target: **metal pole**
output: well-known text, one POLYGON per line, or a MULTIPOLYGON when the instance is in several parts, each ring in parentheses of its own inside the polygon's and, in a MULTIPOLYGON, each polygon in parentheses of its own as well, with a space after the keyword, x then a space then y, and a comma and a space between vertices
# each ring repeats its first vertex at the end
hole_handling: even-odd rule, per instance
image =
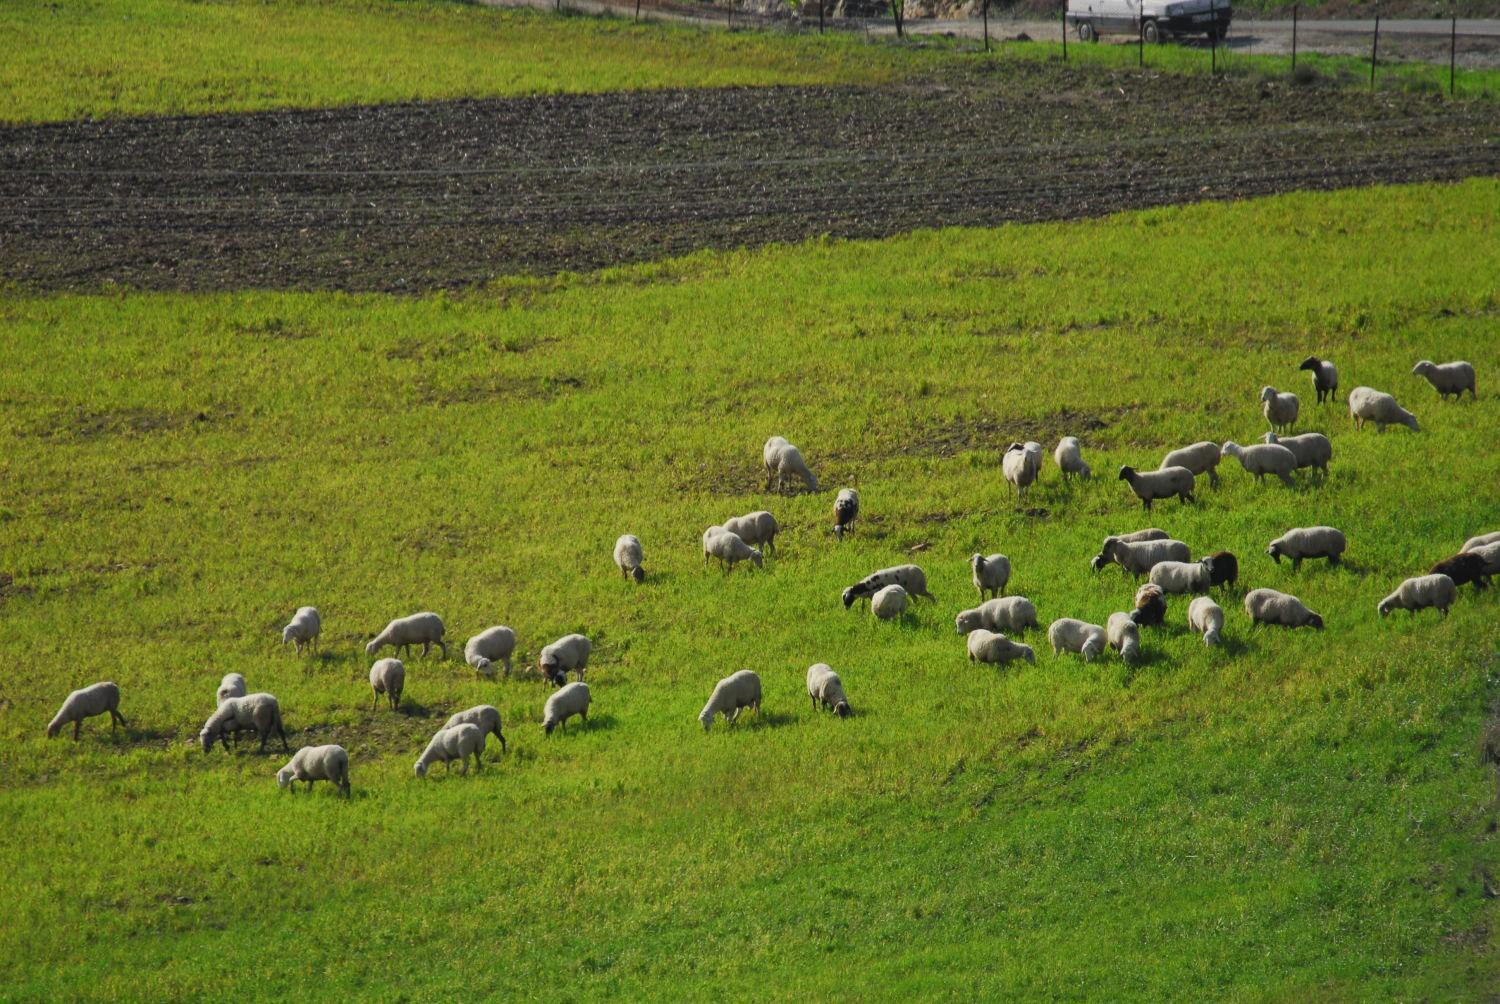
POLYGON ((1455 95, 1456 39, 1456 13, 1451 20, 1450 49, 1450 98, 1455 95))
POLYGON ((1211 29, 1210 33, 1211 49, 1211 76, 1216 75, 1217 69, 1217 43, 1218 37, 1216 7, 1216 0, 1211 0, 1211 6, 1210 11, 1211 17, 1210 21, 1211 29))
POLYGON ((731 2, 727 7, 727 25, 729 30, 732 30, 733 24, 733 13, 732 0, 731 2))
POLYGON ((635 21, 638 22, 640 18, 641 0, 636 0, 635 9, 635 21))
POLYGON ((824 13, 827 0, 819 0, 819 31, 820 35, 824 33, 824 21, 825 13, 824 13))
POLYGON ((987 54, 990 50, 990 42, 988 30, 988 16, 989 0, 984 0, 982 9, 983 19, 984 50, 987 54))
POLYGON ((1066 7, 1065 1, 1061 11, 1061 20, 1062 58, 1065 63, 1067 60, 1067 34, 1066 7))
POLYGON ((1375 83, 1376 68, 1378 56, 1378 42, 1380 19, 1380 14, 1377 12, 1375 19, 1374 31, 1372 38, 1372 48, 1370 72, 1370 86, 1373 91, 1375 83))
POLYGON ((1138 68, 1143 68, 1144 64, 1144 20, 1138 17, 1138 68))
POLYGON ((1297 55, 1298 31, 1298 21, 1299 5, 1294 4, 1292 10, 1292 37, 1291 60, 1291 71, 1295 74, 1297 55))

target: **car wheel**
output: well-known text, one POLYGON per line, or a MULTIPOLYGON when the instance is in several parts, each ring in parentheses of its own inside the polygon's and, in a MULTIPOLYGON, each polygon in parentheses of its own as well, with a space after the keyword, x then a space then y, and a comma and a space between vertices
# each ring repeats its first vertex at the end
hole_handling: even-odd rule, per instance
POLYGON ((1088 43, 1097 41, 1098 37, 1091 23, 1086 21, 1080 21, 1077 26, 1077 37, 1082 42, 1088 43))
POLYGON ((1163 34, 1155 20, 1148 20, 1144 22, 1141 30, 1144 41, 1150 44, 1155 44, 1160 43, 1163 39, 1163 34))

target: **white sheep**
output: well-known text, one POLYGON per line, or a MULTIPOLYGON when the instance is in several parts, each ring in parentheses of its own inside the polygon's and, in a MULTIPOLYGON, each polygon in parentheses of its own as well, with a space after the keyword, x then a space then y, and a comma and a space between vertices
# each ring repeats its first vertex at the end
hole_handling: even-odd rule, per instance
POLYGON ((1267 432, 1261 439, 1266 444, 1282 446, 1291 451, 1295 459, 1297 469, 1308 468, 1319 468, 1326 476, 1332 455, 1332 446, 1328 438, 1320 433, 1308 433, 1292 436, 1279 436, 1273 432, 1267 432))
POLYGON ((847 610, 857 599, 871 597, 882 588, 893 584, 899 585, 911 596, 925 597, 935 602, 935 598, 927 590, 925 573, 918 565, 908 564, 877 570, 843 591, 842 600, 847 610))
POLYGON ((245 696, 247 692, 246 680, 242 674, 236 673, 229 673, 224 676, 216 692, 216 704, 222 704, 226 699, 245 696))
POLYGON ((1324 622, 1320 615, 1310 610, 1297 597, 1268 588, 1259 588, 1251 591, 1246 595, 1244 602, 1245 609, 1253 624, 1267 624, 1294 627, 1310 626, 1320 630, 1324 629, 1324 622))
POLYGON ((402 692, 404 688, 404 665, 399 659, 391 658, 376 660, 369 672, 369 680, 373 694, 372 708, 378 708, 379 695, 386 694, 391 710, 396 710, 399 706, 402 692))
POLYGON ((1082 459, 1080 442, 1076 437, 1068 436, 1060 439, 1054 451, 1054 460, 1062 473, 1063 479, 1067 480, 1075 475, 1086 480, 1091 478, 1091 467, 1082 459))
POLYGON ((559 726, 565 728, 568 719, 576 715, 586 725, 588 712, 591 704, 591 693, 586 683, 574 682, 560 688, 545 702, 543 720, 544 733, 548 735, 559 726))
POLYGON ((1486 544, 1484 544, 1461 553, 1471 553, 1479 556, 1482 562, 1481 576, 1486 579, 1500 573, 1500 540, 1486 544))
POLYGON ((1367 421, 1374 421, 1378 432, 1383 432, 1386 426, 1392 424, 1402 424, 1414 431, 1420 431, 1418 422, 1414 415, 1400 406, 1392 395, 1361 386, 1350 392, 1348 403, 1351 419, 1356 429, 1361 429, 1367 421))
POLYGON ((1200 596, 1191 601, 1188 607, 1187 616, 1189 629, 1202 635, 1205 646, 1213 646, 1221 643, 1224 620, 1224 611, 1211 597, 1200 596))
POLYGON ((443 762, 446 770, 451 771, 451 762, 457 760, 460 764, 460 775, 466 774, 468 769, 468 759, 472 754, 476 771, 482 769, 482 757, 486 736, 477 725, 464 723, 450 728, 446 727, 437 731, 415 764, 414 770, 417 778, 425 778, 432 763, 443 762))
POLYGON ((806 677, 807 690, 815 711, 821 707, 830 710, 839 717, 847 717, 853 714, 843 688, 840 677, 827 664, 819 663, 809 667, 806 677))
POLYGON ((1039 460, 1032 452, 1028 451, 1025 444, 1016 442, 1009 445, 1002 458, 1002 472, 1007 482, 1015 489, 1020 500, 1024 501, 1028 489, 1037 479, 1039 472, 1039 460))
POLYGON ((444 728, 451 728, 464 724, 476 725, 486 737, 492 732, 499 740, 504 752, 508 747, 502 731, 500 711, 492 705, 478 705, 453 714, 446 722, 444 728))
POLYGON ((422 612, 393 620, 373 639, 366 646, 366 654, 373 657, 383 646, 394 646, 397 657, 414 645, 421 645, 424 658, 434 645, 438 645, 445 660, 448 654, 444 640, 445 628, 442 620, 436 613, 422 612))
POLYGON ((705 731, 709 731, 716 715, 723 714, 727 724, 733 724, 738 718, 742 709, 748 707, 758 716, 761 710, 762 688, 759 676, 751 670, 740 670, 719 681, 698 717, 705 731))
POLYGON ((1272 430, 1285 430, 1295 425, 1299 410, 1299 400, 1295 394, 1288 392, 1277 392, 1274 387, 1266 386, 1261 390, 1260 397, 1263 413, 1272 430))
POLYGON ((1414 366, 1412 373, 1424 377, 1444 400, 1450 394, 1459 400, 1464 390, 1470 391, 1471 399, 1477 398, 1475 370, 1471 364, 1465 361, 1435 364, 1429 360, 1422 360, 1414 366))
POLYGON ((638 583, 644 581, 645 573, 642 565, 643 555, 640 540, 633 534, 624 534, 617 539, 613 553, 614 561, 624 577, 638 583))
POLYGON ((991 664, 1003 664, 1019 659, 1035 664, 1034 651, 1030 646, 1010 640, 1003 634, 980 628, 968 633, 966 644, 969 661, 991 664))
POLYGON ((1106 623, 1106 638, 1108 646, 1119 652, 1122 660, 1128 664, 1134 664, 1141 658, 1139 627, 1127 612, 1117 612, 1111 614, 1106 623))
POLYGON ((203 751, 208 754, 217 740, 228 752, 227 733, 254 730, 260 742, 260 752, 265 752, 265 746, 273 731, 279 735, 284 751, 290 752, 286 739, 282 718, 276 698, 268 693, 261 692, 239 697, 226 699, 206 722, 199 735, 203 751))
POLYGON ((87 718, 106 714, 110 716, 112 733, 119 726, 127 726, 126 721, 118 710, 120 698, 119 688, 115 683, 106 681, 97 683, 71 692, 47 727, 46 734, 49 739, 55 737, 66 724, 74 724, 74 741, 79 739, 82 721, 87 718))
POLYGON ((508 678, 512 669, 512 657, 516 644, 515 632, 507 626, 497 625, 486 629, 466 641, 464 649, 465 660, 476 672, 490 677, 494 674, 493 663, 498 662, 502 663, 504 676, 508 678))
POLYGON ((1036 610, 1031 601, 1022 595, 987 600, 978 607, 962 611, 956 615, 955 622, 958 634, 964 635, 981 628, 999 632, 1017 632, 1038 626, 1036 610))
POLYGON ((781 529, 772 512, 762 510, 726 520, 722 525, 725 530, 737 536, 747 544, 762 549, 766 554, 776 551, 775 538, 781 529))
POLYGON ((1091 568, 1097 572, 1110 562, 1116 563, 1138 580, 1142 575, 1147 575, 1154 566, 1163 561, 1190 561, 1190 550, 1185 542, 1169 539, 1157 539, 1130 541, 1121 537, 1111 536, 1104 539, 1100 554, 1091 559, 1091 568))
POLYGON ((971 580, 983 601, 988 593, 997 597, 1003 595, 1011 573, 1011 563, 1006 555, 999 553, 983 555, 977 553, 970 556, 971 580))
POLYGON ((1218 488, 1219 478, 1216 469, 1221 457, 1219 444, 1209 441, 1202 441, 1166 453, 1158 469, 1166 469, 1172 467, 1183 467, 1196 476, 1207 474, 1211 488, 1218 488))
POLYGON ((710 556, 717 559, 726 576, 738 562, 748 560, 757 568, 763 567, 763 559, 762 552, 746 543, 737 535, 719 527, 715 533, 705 532, 703 541, 706 565, 710 556))
POLYGON ((347 751, 340 745, 331 744, 319 746, 306 746, 299 749, 293 756, 290 762, 277 772, 277 780, 280 787, 295 792, 294 781, 306 781, 310 792, 316 780, 326 780, 333 784, 337 790, 346 797, 350 797, 349 762, 347 751))
POLYGON ((293 642, 295 651, 300 654, 305 644, 311 652, 316 649, 321 629, 321 620, 317 608, 310 606, 303 606, 298 609, 288 624, 282 630, 282 645, 293 642))
POLYGON ((1261 481, 1266 474, 1275 474, 1285 485, 1294 486, 1295 482, 1290 475, 1297 466, 1296 456, 1289 449, 1277 444, 1252 444, 1244 447, 1231 441, 1223 444, 1221 451, 1223 455, 1236 457, 1244 469, 1261 481))
POLYGON ((1159 586, 1167 594, 1203 593, 1208 591, 1212 585, 1210 569, 1201 562, 1163 561, 1157 563, 1150 569, 1148 577, 1150 582, 1159 586))
POLYGON ((1482 534, 1469 538, 1460 549, 1460 553, 1478 550, 1487 545, 1500 541, 1500 531, 1495 531, 1482 534))
POLYGON ((891 584, 879 590, 871 597, 870 604, 871 613, 876 617, 883 620, 891 620, 899 617, 907 610, 909 599, 906 590, 898 584, 891 584))
POLYGON ((1265 552, 1279 564, 1282 557, 1290 558, 1294 570, 1299 570, 1303 559, 1326 558, 1332 564, 1337 564, 1347 546, 1345 535, 1335 528, 1326 526, 1292 528, 1269 543, 1265 552))
POLYGON ((1048 630, 1048 639, 1055 656, 1064 651, 1082 654, 1085 662, 1091 661, 1103 652, 1107 639, 1106 632, 1103 627, 1072 618, 1061 618, 1052 622, 1048 630))
POLYGON ((844 488, 839 491, 834 503, 834 521, 833 532, 840 541, 845 532, 852 532, 859 515, 859 496, 857 490, 850 488, 844 488))
POLYGON ((769 490, 774 479, 778 492, 782 490, 787 479, 793 477, 799 478, 809 491, 818 491, 818 482, 806 463, 799 449, 780 436, 772 436, 766 443, 763 449, 763 461, 767 477, 765 488, 769 490))
POLYGON ((1299 365, 1299 370, 1310 371, 1318 403, 1323 403, 1325 399, 1334 400, 1339 382, 1337 368, 1329 361, 1314 356, 1310 356, 1299 365))
POLYGON ((1175 496, 1184 502, 1192 502, 1195 480, 1193 473, 1185 467, 1166 467, 1155 471, 1141 472, 1127 465, 1120 468, 1118 478, 1128 482, 1132 491, 1142 502, 1145 509, 1149 511, 1154 500, 1175 496))
POLYGON ((538 658, 538 667, 541 674, 555 685, 560 686, 565 682, 566 674, 571 671, 576 672, 579 681, 583 681, 591 650, 591 641, 582 634, 573 633, 564 636, 541 649, 538 658))
POLYGON ((1412 613, 1428 608, 1436 608, 1446 615, 1457 596, 1457 587, 1449 576, 1441 574, 1429 574, 1405 579, 1393 593, 1381 600, 1377 606, 1378 614, 1383 617, 1395 609, 1404 609, 1412 613))

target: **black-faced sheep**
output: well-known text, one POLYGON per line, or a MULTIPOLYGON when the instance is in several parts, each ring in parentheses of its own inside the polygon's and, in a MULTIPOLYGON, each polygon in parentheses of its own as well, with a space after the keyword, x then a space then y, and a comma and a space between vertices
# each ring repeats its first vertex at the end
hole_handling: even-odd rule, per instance
POLYGON ((1338 371, 1332 363, 1314 356, 1310 356, 1299 365, 1299 370, 1310 371, 1318 403, 1324 403, 1325 399, 1331 400, 1335 398, 1338 385, 1338 371))

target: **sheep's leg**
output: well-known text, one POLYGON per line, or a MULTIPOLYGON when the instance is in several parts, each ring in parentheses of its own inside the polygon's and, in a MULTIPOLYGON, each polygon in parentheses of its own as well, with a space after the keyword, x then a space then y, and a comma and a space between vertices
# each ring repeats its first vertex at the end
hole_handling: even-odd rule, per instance
POLYGON ((734 724, 737 720, 742 709, 738 706, 733 710, 732 714, 726 716, 726 724, 734 724))
POLYGON ((1303 558, 1299 556, 1292 559, 1294 573, 1295 572, 1300 570, 1300 565, 1302 562, 1303 558))
POLYGON ((1149 512, 1151 509, 1151 498, 1143 498, 1142 500, 1145 511, 1149 512))
POLYGON ((74 736, 75 742, 79 740, 81 728, 81 719, 74 721, 75 728, 74 731, 74 736))
POLYGON ((1210 467, 1207 473, 1211 488, 1217 488, 1219 484, 1219 479, 1215 468, 1210 467))
POLYGON ((373 689, 372 710, 378 710, 378 701, 380 694, 378 689, 373 689))
POLYGON ((1289 475, 1281 472, 1278 476, 1284 485, 1291 487, 1295 487, 1296 483, 1294 479, 1289 475))

